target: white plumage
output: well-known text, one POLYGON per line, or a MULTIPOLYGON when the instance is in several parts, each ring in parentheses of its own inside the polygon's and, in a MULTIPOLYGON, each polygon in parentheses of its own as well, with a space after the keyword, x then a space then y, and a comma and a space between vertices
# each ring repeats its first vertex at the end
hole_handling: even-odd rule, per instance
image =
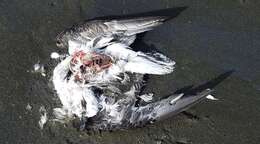
POLYGON ((154 74, 161 75, 170 73, 173 71, 175 62, 166 57, 161 54, 157 53, 148 55, 142 52, 136 52, 132 50, 127 46, 123 44, 119 43, 115 43, 117 44, 112 44, 106 47, 104 51, 104 53, 113 57, 118 61, 121 65, 123 72, 128 72, 144 74, 154 74), (160 60, 155 57, 156 56, 160 58, 160 60), (121 61, 123 64, 120 63, 121 61))
POLYGON ((69 63, 72 57, 68 57, 60 63, 54 70, 53 77, 53 81, 55 89, 56 90, 59 97, 63 106, 62 108, 63 114, 65 114, 69 117, 73 117, 73 115, 76 115, 80 117, 91 117, 95 115, 98 111, 98 104, 97 100, 94 95, 93 91, 89 90, 91 89, 86 88, 86 86, 75 83, 73 77, 69 80, 66 79, 67 74, 69 70, 69 63), (86 99, 88 102, 85 106, 81 103, 85 101, 86 99))

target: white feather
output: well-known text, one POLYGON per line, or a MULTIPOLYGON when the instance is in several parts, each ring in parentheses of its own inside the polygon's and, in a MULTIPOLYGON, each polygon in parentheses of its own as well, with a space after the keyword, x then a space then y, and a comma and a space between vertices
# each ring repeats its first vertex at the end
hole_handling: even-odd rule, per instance
POLYGON ((90 48, 92 47, 90 46, 92 46, 90 42, 85 44, 85 43, 76 42, 76 41, 69 40, 68 43, 69 47, 68 48, 68 52, 71 56, 72 55, 76 52, 80 51, 89 52, 94 50, 90 48))
POLYGON ((71 59, 71 57, 68 57, 57 66, 54 70, 53 77, 53 81, 55 89, 56 90, 59 97, 63 106, 63 109, 66 110, 69 117, 72 117, 74 114, 80 117, 82 116, 91 117, 95 115, 98 111, 98 102, 94 94, 89 88, 75 82, 72 76, 70 80, 66 80, 66 76, 69 70, 69 66, 68 66, 71 59), (83 101, 86 101, 86 106, 85 108, 82 104, 83 101))
POLYGON ((59 53, 55 52, 52 52, 51 54, 51 58, 54 59, 58 59, 60 57, 59 53))
POLYGON ((38 123, 40 128, 43 129, 44 126, 48 119, 47 116, 47 112, 44 106, 41 106, 39 110, 41 116, 39 122, 38 123))
POLYGON ((139 96, 143 101, 147 102, 151 102, 153 99, 153 93, 148 93, 150 94, 146 94, 139 96))
POLYGON ((129 72, 133 72, 143 74, 155 74, 159 75, 171 73, 173 71, 175 62, 170 60, 166 57, 157 53, 154 55, 148 55, 142 52, 136 52, 132 50, 127 46, 123 44, 118 43, 110 45, 106 48, 105 53, 125 62, 123 67, 124 71, 129 72), (154 56, 159 56, 161 60, 154 58, 154 56))

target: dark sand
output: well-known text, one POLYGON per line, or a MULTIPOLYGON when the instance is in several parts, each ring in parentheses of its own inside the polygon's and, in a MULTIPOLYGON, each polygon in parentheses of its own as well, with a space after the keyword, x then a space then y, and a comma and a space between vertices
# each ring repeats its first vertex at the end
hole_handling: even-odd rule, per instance
POLYGON ((257 144, 260 140, 260 1, 255 0, 122 0, 17 0, 0 0, 0 55, 1 59, 0 66, 0 144, 30 144, 47 144, 51 143, 72 144, 101 143, 105 144, 146 143, 158 144, 171 143, 184 144, 188 143, 199 144, 205 143, 216 144, 224 143, 241 144, 257 144), (206 101, 198 104, 185 112, 179 115, 143 128, 139 128, 122 131, 94 133, 79 132, 69 124, 65 126, 60 124, 47 123, 42 131, 38 125, 39 119, 39 106, 45 106, 51 116, 51 109, 59 105, 57 98, 51 88, 51 72, 56 62, 50 61, 50 53, 54 51, 62 51, 56 48, 54 38, 59 32, 77 22, 99 16, 129 14, 182 6, 189 7, 175 18, 155 30, 147 33, 142 40, 151 47, 155 47, 173 59, 177 62, 176 71, 172 74, 164 76, 150 76, 146 90, 155 93, 157 98, 170 94, 181 88, 191 85, 198 86, 230 70, 236 70, 232 75, 215 87, 214 95, 221 100, 216 102, 206 101), (47 77, 43 77, 39 74, 33 74, 29 72, 37 61, 46 64, 47 72, 47 77), (32 111, 26 110, 27 103, 32 106, 32 111))

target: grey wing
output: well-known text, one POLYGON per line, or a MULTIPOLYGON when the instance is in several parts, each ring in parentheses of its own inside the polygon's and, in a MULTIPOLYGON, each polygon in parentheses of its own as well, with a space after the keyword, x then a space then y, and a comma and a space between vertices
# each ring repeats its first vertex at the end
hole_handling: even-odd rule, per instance
POLYGON ((124 36, 130 36, 147 31, 152 30, 153 28, 158 26, 162 24, 168 17, 156 16, 152 17, 152 16, 148 17, 143 17, 130 19, 114 20, 106 22, 104 23, 113 31, 124 31, 124 36))
POLYGON ((183 111, 184 111, 193 105, 197 103, 206 98, 212 91, 211 89, 206 89, 194 95, 186 95, 182 94, 169 96, 169 97, 160 101, 148 104, 148 105, 142 107, 136 108, 136 110, 132 112, 129 118, 129 125, 136 126, 137 126, 151 122, 162 120, 169 117, 177 114, 183 111))
POLYGON ((96 48, 98 48, 106 46, 114 42, 125 43, 123 44, 129 45, 133 43, 135 39, 137 34, 151 30, 156 27, 162 24, 168 17, 157 16, 151 17, 144 17, 127 19, 115 20, 100 20, 90 21, 84 24, 80 33, 81 39, 84 39, 90 43, 91 47, 96 48))
POLYGON ((97 117, 95 123, 88 125, 88 128, 95 130, 101 129, 104 130, 122 129, 131 127, 142 126, 148 123, 152 123, 155 121, 159 121, 177 114, 183 111, 206 98, 206 96, 210 94, 213 90, 207 89, 203 91, 193 95, 187 95, 181 94, 169 96, 168 98, 152 103, 150 103, 144 106, 136 107, 134 103, 134 99, 128 99, 131 101, 121 101, 125 103, 124 105, 123 105, 118 109, 119 111, 118 115, 115 116, 121 120, 117 123, 113 117, 108 117, 104 118, 104 114, 100 116, 102 117, 97 117), (106 119, 111 119, 109 120, 104 120, 106 119), (100 120, 102 121, 97 121, 100 120))

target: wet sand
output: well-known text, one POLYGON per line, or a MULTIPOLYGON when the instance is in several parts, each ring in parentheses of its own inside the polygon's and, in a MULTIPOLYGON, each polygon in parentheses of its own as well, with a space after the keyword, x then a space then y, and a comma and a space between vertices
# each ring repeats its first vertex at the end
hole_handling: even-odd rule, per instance
POLYGON ((0 5, 0 54, 1 58, 0 83, 0 143, 6 144, 27 143, 65 143, 69 144, 102 143, 106 144, 125 143, 133 144, 140 143, 162 144, 167 143, 188 144, 217 143, 257 144, 260 140, 260 39, 260 2, 256 0, 235 0, 231 1, 221 0, 203 0, 199 1, 185 0, 117 0, 110 1, 100 0, 84 0, 80 1, 68 0, 1 0, 0 5), (220 101, 205 101, 200 103, 183 113, 160 122, 145 127, 121 131, 93 133, 81 132, 74 128, 72 124, 64 125, 55 123, 47 123, 42 131, 37 124, 40 118, 39 109, 43 105, 51 115, 51 109, 60 105, 52 88, 51 77, 53 68, 57 63, 49 58, 52 51, 63 52, 55 46, 54 37, 65 28, 84 20, 109 15, 117 15, 138 13, 174 7, 188 7, 176 17, 153 31, 147 33, 142 39, 146 46, 156 48, 177 62, 176 69, 173 74, 162 76, 150 76, 145 91, 154 92, 157 99, 191 85, 197 86, 207 82, 230 70, 235 70, 229 77, 214 87, 214 95, 220 101), (39 74, 30 72, 38 61, 46 66, 47 77, 43 77, 39 74), (29 104, 33 106, 31 110, 25 108, 29 104))

